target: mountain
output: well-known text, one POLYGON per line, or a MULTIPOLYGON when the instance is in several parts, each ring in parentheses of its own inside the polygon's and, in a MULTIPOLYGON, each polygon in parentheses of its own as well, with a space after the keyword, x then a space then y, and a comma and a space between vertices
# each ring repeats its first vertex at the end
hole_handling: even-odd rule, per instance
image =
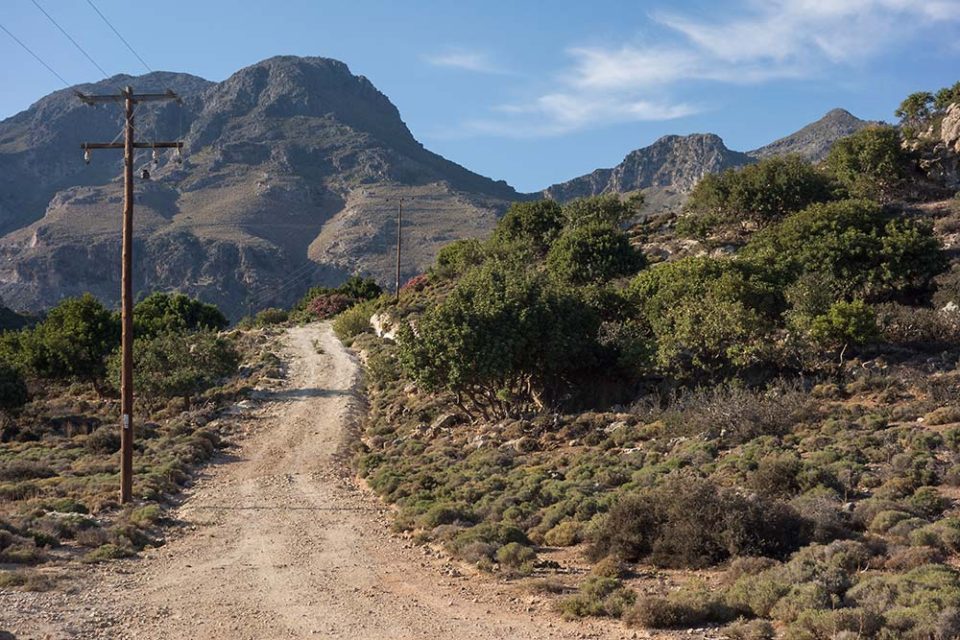
MULTIPOLYGON (((114 93, 128 84, 140 93, 172 89, 183 96, 183 103, 144 103, 135 114, 138 140, 184 138, 184 163, 178 164, 165 152, 152 167, 148 150, 138 154, 136 168, 151 167, 152 179, 135 182, 135 286, 139 291, 177 289, 218 304, 235 317, 253 308, 288 304, 313 283, 335 284, 354 272, 389 282, 395 267, 396 206, 403 199, 405 248, 402 267, 404 277, 425 270, 439 247, 455 238, 484 234, 510 202, 520 197, 509 185, 473 173, 429 151, 414 139, 394 105, 368 81, 337 60, 286 56, 271 58, 241 70, 219 84, 184 74, 156 73, 138 77, 119 76, 77 88, 86 93, 114 93)), ((0 295, 12 308, 37 310, 86 290, 113 304, 119 295, 120 205, 122 198, 121 153, 95 150, 90 165, 83 164, 79 143, 115 140, 121 129, 121 110, 115 105, 85 107, 69 89, 45 97, 25 111, 0 123, 0 260, 0 295)))
POLYGON ((599 169, 589 174, 547 188, 543 193, 547 197, 563 202, 576 198, 593 196, 605 193, 627 193, 643 189, 650 211, 669 207, 680 199, 705 175, 748 164, 754 161, 750 156, 727 148, 720 137, 714 134, 693 134, 685 136, 670 135, 662 137, 649 146, 630 152, 620 164, 611 169, 599 169))
POLYGON ((649 146, 630 152, 620 164, 611 169, 599 169, 569 181, 553 185, 544 190, 542 195, 563 202, 576 198, 609 193, 626 193, 643 189, 646 201, 645 212, 651 213, 674 208, 682 204, 690 190, 704 175, 746 165, 765 157, 797 153, 815 162, 823 159, 835 141, 870 124, 841 109, 834 109, 818 120, 790 135, 750 152, 739 152, 728 149, 720 137, 713 134, 695 134, 684 136, 664 136, 649 146))
POLYGON ((749 156, 759 159, 771 156, 791 154, 798 154, 813 162, 818 162, 824 159, 833 143, 838 139, 849 135, 873 123, 860 119, 843 109, 833 109, 818 120, 805 126, 796 132, 757 149, 748 152, 749 156))

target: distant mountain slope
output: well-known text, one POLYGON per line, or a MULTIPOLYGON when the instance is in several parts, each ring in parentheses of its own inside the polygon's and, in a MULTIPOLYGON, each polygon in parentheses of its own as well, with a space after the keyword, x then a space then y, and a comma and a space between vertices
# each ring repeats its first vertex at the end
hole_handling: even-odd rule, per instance
POLYGON ((649 146, 633 151, 618 165, 611 169, 599 169, 569 181, 553 185, 542 192, 544 196, 563 202, 576 198, 609 193, 627 193, 642 189, 647 200, 646 212, 651 213, 680 206, 693 186, 705 175, 756 162, 760 158, 797 152, 812 161, 822 160, 836 140, 870 124, 841 109, 834 109, 817 121, 806 126, 794 133, 756 150, 744 153, 728 149, 720 137, 713 134, 696 134, 685 136, 664 136, 649 146))
MULTIPOLYGON (((138 139, 175 138, 183 131, 187 150, 182 167, 163 156, 150 181, 136 182, 136 285, 139 290, 178 289, 219 304, 235 317, 254 307, 288 304, 314 282, 334 283, 357 271, 388 282, 394 268, 395 208, 400 197, 404 199, 406 248, 402 270, 408 277, 424 269, 444 242, 487 232, 502 209, 520 196, 508 185, 479 176, 423 148, 411 135, 394 105, 365 78, 352 75, 344 63, 324 58, 276 57, 245 68, 219 84, 182 74, 153 74, 137 78, 121 76, 80 88, 89 92, 113 92, 128 84, 141 91, 171 88, 185 96, 184 107, 143 105, 137 114, 138 139)), ((82 164, 80 141, 110 141, 120 130, 120 109, 86 107, 68 91, 59 91, 0 124, 0 233, 0 296, 15 308, 36 310, 88 289, 111 303, 118 295, 120 153, 108 151, 95 152, 91 165, 82 164)), ((150 163, 147 151, 138 156, 137 169, 150 163)))
POLYGON ((849 135, 872 123, 860 119, 843 109, 833 109, 818 120, 785 137, 752 151, 747 152, 749 156, 758 159, 777 155, 798 154, 814 162, 822 161, 827 155, 833 143, 838 139, 849 135))

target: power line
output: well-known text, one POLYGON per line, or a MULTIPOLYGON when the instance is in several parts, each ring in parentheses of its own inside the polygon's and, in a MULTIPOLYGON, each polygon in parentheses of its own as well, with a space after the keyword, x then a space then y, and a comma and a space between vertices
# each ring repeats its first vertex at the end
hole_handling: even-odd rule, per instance
POLYGON ((0 23, 0 28, 32 56, 42 65, 62 82, 64 86, 69 88, 71 85, 56 71, 25 44, 13 34, 4 26, 0 23))
POLYGON ((105 78, 110 76, 70 34, 66 32, 64 28, 35 0, 31 0, 33 3, 47 18, 87 59, 102 73, 105 78))
POLYGON ((129 43, 110 22, 91 0, 86 0, 90 6, 125 45, 149 72, 153 73, 152 69, 144 60, 133 48, 129 43))

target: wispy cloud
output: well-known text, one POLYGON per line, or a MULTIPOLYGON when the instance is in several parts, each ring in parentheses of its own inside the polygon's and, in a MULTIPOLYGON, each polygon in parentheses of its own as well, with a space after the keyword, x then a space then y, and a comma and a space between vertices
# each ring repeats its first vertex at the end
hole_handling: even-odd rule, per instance
MULTIPOLYGON (((676 12, 657 12, 648 16, 658 34, 639 42, 621 43, 614 46, 579 46, 566 49, 569 64, 554 76, 553 87, 518 104, 493 106, 490 117, 466 122, 461 129, 461 135, 493 135, 515 137, 550 136, 627 121, 666 120, 701 112, 705 107, 675 99, 678 89, 691 82, 704 81, 730 85, 758 84, 774 80, 822 76, 835 69, 861 64, 899 46, 938 35, 948 47, 955 38, 954 26, 960 23, 960 0, 743 0, 738 7, 723 6, 721 18, 696 18, 676 12)), ((461 66, 484 67, 484 58, 464 57, 461 66)))
POLYGON ((509 72, 495 63, 490 54, 486 52, 457 49, 435 54, 425 55, 424 60, 434 66, 458 69, 477 73, 494 74, 508 74, 509 72))

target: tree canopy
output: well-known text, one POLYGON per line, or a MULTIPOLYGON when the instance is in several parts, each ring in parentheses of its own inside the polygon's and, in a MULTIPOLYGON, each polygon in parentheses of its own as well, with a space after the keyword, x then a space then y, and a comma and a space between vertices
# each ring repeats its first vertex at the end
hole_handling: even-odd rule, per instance
POLYGON ((147 337, 166 332, 205 330, 221 330, 227 327, 229 322, 222 312, 214 305, 205 303, 181 293, 156 292, 149 295, 135 305, 134 312, 134 335, 147 337))

